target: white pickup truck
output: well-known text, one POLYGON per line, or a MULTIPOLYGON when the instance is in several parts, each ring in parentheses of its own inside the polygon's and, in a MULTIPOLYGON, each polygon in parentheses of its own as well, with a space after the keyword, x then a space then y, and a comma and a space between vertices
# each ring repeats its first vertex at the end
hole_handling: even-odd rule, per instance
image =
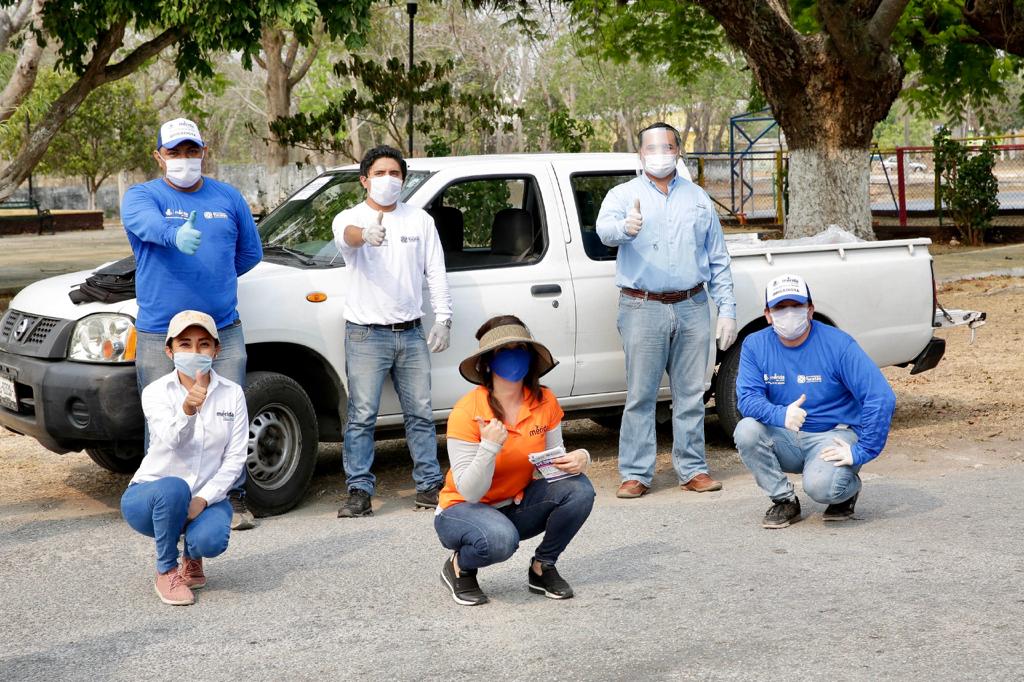
MULTIPOLYGON (((432 358, 433 407, 439 424, 469 385, 458 375, 457 364, 477 346, 472 334, 485 319, 504 312, 519 315, 561 362, 545 379, 568 413, 614 423, 625 398, 624 357, 616 325, 615 251, 602 245, 594 230, 598 210, 608 189, 637 175, 636 156, 629 154, 552 154, 411 159, 403 200, 433 215, 444 249, 454 308, 452 347, 432 358)), ((300 502, 309 486, 320 442, 340 441, 346 402, 342 308, 346 292, 347 272, 332 240, 331 221, 337 213, 363 199, 356 167, 325 171, 258 224, 265 251, 263 262, 239 280, 239 309, 248 349, 247 399, 250 418, 248 464, 250 505, 263 514, 282 513, 300 502)), ((133 471, 140 459, 143 424, 133 366, 135 302, 73 304, 67 294, 91 273, 83 272, 42 280, 19 292, 0 321, 0 426, 31 436, 56 453, 85 449, 99 465, 117 472, 133 471)), ((915 373, 934 367, 944 353, 944 340, 933 337, 933 328, 948 323, 937 308, 928 239, 807 246, 773 246, 772 241, 730 243, 740 339, 763 326, 763 288, 769 279, 785 271, 803 274, 813 290, 817 318, 850 332, 878 365, 912 366, 915 373)), ((707 395, 728 433, 738 421, 734 386, 740 342, 726 353, 712 352, 706 372, 707 395)), ((381 402, 380 432, 400 432, 402 421, 397 397, 389 385, 381 402)), ((978 323, 976 314, 955 321, 978 323)), ((669 398, 666 378, 661 395, 669 398)))

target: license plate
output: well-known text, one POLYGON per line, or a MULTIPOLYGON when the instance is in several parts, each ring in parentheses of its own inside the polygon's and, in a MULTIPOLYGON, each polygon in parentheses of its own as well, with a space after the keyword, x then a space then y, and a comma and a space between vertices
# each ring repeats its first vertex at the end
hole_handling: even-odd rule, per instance
POLYGON ((0 405, 16 411, 18 409, 15 385, 14 381, 6 377, 0 376, 0 405))

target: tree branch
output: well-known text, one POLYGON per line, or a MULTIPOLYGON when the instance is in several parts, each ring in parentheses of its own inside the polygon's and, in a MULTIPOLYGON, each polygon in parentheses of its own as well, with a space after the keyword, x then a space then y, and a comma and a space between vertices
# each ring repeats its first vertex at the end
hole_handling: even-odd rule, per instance
POLYGON ((291 39, 289 42, 286 55, 283 61, 286 72, 290 73, 295 61, 299 47, 299 40, 297 35, 293 32, 291 39))
POLYGON ((266 70, 266 63, 264 59, 257 53, 252 56, 254 60, 260 68, 266 70))
POLYGON ((290 89, 302 80, 313 63, 318 53, 319 47, 319 42, 314 42, 307 50, 304 60, 292 74, 288 77, 288 85, 290 89))
MULTIPOLYGON (((108 65, 103 69, 101 84, 123 78, 138 70, 143 63, 161 52, 167 47, 175 43, 186 33, 182 27, 173 27, 166 30, 154 38, 138 46, 126 57, 117 63, 108 65)), ((122 25, 122 35, 124 30, 122 25)))
POLYGON ((879 46, 888 49, 893 32, 910 0, 883 0, 869 21, 868 26, 868 33, 879 46))
POLYGON ((26 36, 16 64, 9 79, 0 96, 0 122, 9 120, 16 110, 28 95, 34 87, 40 62, 44 49, 38 38, 41 29, 42 11, 46 0, 29 0, 28 4, 33 8, 32 19, 32 28, 26 36))
MULTIPOLYGON (((35 12, 30 13, 34 3, 33 0, 21 0, 20 4, 10 13, 4 11, 0 11, 0 50, 5 50, 8 46, 11 38, 24 28, 30 16, 36 16, 35 12)), ((42 5, 42 1, 38 4, 42 5)))

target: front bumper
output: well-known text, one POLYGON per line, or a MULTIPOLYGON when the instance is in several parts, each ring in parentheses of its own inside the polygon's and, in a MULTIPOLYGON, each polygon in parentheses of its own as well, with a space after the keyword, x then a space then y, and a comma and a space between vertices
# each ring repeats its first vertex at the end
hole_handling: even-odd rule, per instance
POLYGON ((142 444, 144 421, 137 385, 136 370, 134 364, 106 365, 34 358, 0 351, 0 375, 14 380, 17 399, 17 411, 0 404, 0 425, 14 432, 32 437, 49 450, 60 453, 95 447, 134 443, 142 444))

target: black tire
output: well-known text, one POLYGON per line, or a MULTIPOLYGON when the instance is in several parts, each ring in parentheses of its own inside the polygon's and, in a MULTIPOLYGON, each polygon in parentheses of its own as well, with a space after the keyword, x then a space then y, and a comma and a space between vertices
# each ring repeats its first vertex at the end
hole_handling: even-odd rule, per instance
POLYGON ((307 394, 297 382, 287 376, 272 372, 259 371, 247 373, 245 394, 249 418, 249 438, 247 468, 246 499, 248 506, 260 516, 281 514, 295 507, 306 494, 316 465, 319 433, 315 410, 307 394))
POLYGON ((727 438, 731 439, 737 425, 742 418, 738 408, 738 402, 736 390, 736 383, 738 375, 741 342, 737 340, 720 364, 715 380, 715 408, 721 427, 727 438))
POLYGON ((619 432, 621 424, 622 412, 591 417, 591 421, 600 426, 611 431, 619 432))
POLYGON ((110 472, 120 474, 127 474, 134 473, 140 465, 144 455, 141 444, 125 446, 107 446, 85 449, 87 454, 96 464, 110 472))

